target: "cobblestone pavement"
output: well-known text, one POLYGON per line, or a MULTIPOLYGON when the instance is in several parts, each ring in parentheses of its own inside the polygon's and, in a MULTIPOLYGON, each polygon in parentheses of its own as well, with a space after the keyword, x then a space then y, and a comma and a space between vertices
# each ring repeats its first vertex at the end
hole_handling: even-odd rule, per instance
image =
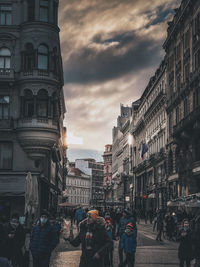
MULTIPOLYGON (((135 267, 163 267, 167 266, 172 267, 179 267, 177 253, 178 244, 175 242, 171 242, 164 239, 163 243, 155 240, 157 234, 152 231, 152 225, 142 223, 138 225, 138 245, 136 255, 136 260, 135 267)), ((61 242, 54 252, 52 256, 51 263, 51 267, 78 267, 80 258, 81 252, 80 248, 74 248, 67 242, 65 242, 61 237, 61 242)), ((115 241, 114 260, 114 267, 118 267, 118 257, 117 252, 118 242, 115 241)), ((69 223, 67 220, 65 227, 63 235, 69 236, 69 223)), ((73 229, 75 235, 77 234, 75 225, 73 229)))

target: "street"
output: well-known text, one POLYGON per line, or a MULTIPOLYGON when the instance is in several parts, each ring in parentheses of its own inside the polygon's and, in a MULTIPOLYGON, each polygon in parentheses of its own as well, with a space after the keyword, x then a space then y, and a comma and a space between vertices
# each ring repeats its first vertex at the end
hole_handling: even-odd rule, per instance
MULTIPOLYGON (((178 261, 177 252, 178 244, 175 242, 169 242, 168 240, 164 240, 164 242, 159 242, 155 240, 157 234, 152 232, 152 225, 148 224, 145 225, 142 221, 138 226, 138 245, 136 253, 136 261, 135 266, 144 267, 148 266, 151 267, 164 267, 162 266, 178 267, 178 261)), ((79 267, 79 261, 81 252, 80 249, 74 248, 67 243, 65 243, 62 238, 59 245, 52 256, 51 267, 64 267, 62 266, 79 267)), ((118 267, 118 259, 117 248, 119 242, 115 241, 114 260, 114 266, 118 267)), ((64 235, 69 235, 69 228, 70 227, 66 226, 64 235)))

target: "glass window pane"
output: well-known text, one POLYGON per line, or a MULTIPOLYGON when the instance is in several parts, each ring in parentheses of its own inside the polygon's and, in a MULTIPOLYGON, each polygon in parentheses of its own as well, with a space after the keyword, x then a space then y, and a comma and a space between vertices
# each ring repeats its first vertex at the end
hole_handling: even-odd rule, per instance
POLYGON ((4 103, 9 103, 10 101, 9 96, 5 96, 3 97, 4 103))
POLYGON ((48 7, 48 0, 41 0, 40 3, 41 6, 44 6, 48 7))
POLYGON ((3 109, 3 105, 0 104, 0 119, 3 119, 3 111, 2 113, 3 109))
POLYGON ((12 144, 10 143, 0 143, 0 168, 5 169, 11 169, 12 167, 12 144))
POLYGON ((12 23, 12 18, 11 13, 7 13, 6 18, 6 25, 11 25, 12 23))
POLYGON ((48 8, 44 7, 40 7, 40 21, 48 22, 48 8))
POLYGON ((1 25, 5 25, 5 20, 6 16, 5 18, 5 13, 1 12, 0 15, 0 23, 1 25))
POLYGON ((48 57, 45 55, 39 55, 38 58, 38 69, 47 70, 48 68, 48 57))
POLYGON ((9 69, 10 67, 10 58, 6 57, 5 60, 5 68, 9 69))
POLYGON ((0 51, 0 56, 11 56, 11 53, 9 49, 7 48, 1 48, 0 51))
POLYGON ((38 49, 38 52, 44 54, 48 54, 48 48, 44 45, 40 45, 38 49))
POLYGON ((11 11, 12 10, 11 6, 1 6, 1 10, 7 11, 11 11))
POLYGON ((0 68, 4 68, 4 58, 0 56, 0 68))
POLYGON ((8 119, 9 117, 9 105, 4 105, 3 108, 3 119, 8 119))
POLYGON ((43 117, 47 117, 47 102, 45 101, 38 101, 37 106, 37 115, 43 117))

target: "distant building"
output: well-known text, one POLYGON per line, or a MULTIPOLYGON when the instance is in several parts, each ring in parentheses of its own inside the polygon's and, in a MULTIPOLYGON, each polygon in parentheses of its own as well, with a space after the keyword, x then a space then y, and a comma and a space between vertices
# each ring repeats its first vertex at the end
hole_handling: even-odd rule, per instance
POLYGON ((38 216, 41 210, 46 209, 55 214, 57 210, 57 204, 63 201, 61 193, 65 186, 65 176, 66 148, 65 144, 66 130, 63 126, 63 122, 65 110, 65 103, 63 93, 63 74, 59 34, 59 30, 57 22, 58 10, 58 1, 39 0, 23 1, 8 0, 0 2, 0 208, 0 214, 2 213, 9 217, 13 212, 17 212, 21 215, 28 212, 30 216, 38 216), (34 196, 32 194, 32 201, 28 201, 30 187, 26 191, 26 177, 29 177, 30 181, 37 181, 34 196), (25 212, 25 205, 27 208, 25 212))
POLYGON ((117 126, 114 127, 112 133, 112 178, 114 182, 114 199, 115 205, 125 206, 125 201, 130 202, 129 195, 129 180, 127 179, 129 172, 129 130, 131 114, 131 107, 121 105, 120 110, 120 115, 117 119, 117 126))
MULTIPOLYGON (((111 204, 112 206, 113 198, 113 193, 112 168, 112 145, 107 144, 105 147, 105 150, 103 155, 104 163, 104 184, 103 182, 104 190, 104 198, 105 202, 110 202, 110 206, 111 204)), ((108 205, 109 203, 105 203, 105 205, 108 205)))
POLYGON ((74 167, 71 163, 68 169, 68 173, 66 179, 66 190, 67 202, 71 203, 75 205, 79 205, 80 204, 85 207, 89 207, 90 203, 90 199, 91 181, 91 176, 86 174, 79 169, 74 167))
POLYGON ((103 205, 103 195, 104 197, 103 190, 103 182, 104 176, 103 172, 104 166, 103 162, 97 162, 93 159, 78 159, 76 160, 75 161, 75 167, 79 169, 86 174, 91 176, 91 188, 90 195, 91 193, 90 200, 90 204, 94 206, 97 206, 102 207, 103 205))

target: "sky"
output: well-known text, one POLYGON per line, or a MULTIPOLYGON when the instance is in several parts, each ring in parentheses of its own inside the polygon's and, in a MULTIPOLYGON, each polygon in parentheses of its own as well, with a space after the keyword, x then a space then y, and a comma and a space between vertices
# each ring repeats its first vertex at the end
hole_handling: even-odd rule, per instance
POLYGON ((180 5, 180 0, 153 0, 149 1, 145 0, 60 0, 59 17, 60 36, 62 53, 64 76, 64 92, 67 111, 65 119, 68 135, 68 156, 70 160, 82 157, 90 157, 91 153, 93 157, 99 160, 99 155, 103 153, 105 144, 112 143, 112 129, 116 124, 117 117, 120 113, 120 104, 129 105, 140 97, 146 86, 150 78, 158 67, 164 56, 162 45, 166 37, 167 27, 167 22, 173 19, 174 9, 180 5))

